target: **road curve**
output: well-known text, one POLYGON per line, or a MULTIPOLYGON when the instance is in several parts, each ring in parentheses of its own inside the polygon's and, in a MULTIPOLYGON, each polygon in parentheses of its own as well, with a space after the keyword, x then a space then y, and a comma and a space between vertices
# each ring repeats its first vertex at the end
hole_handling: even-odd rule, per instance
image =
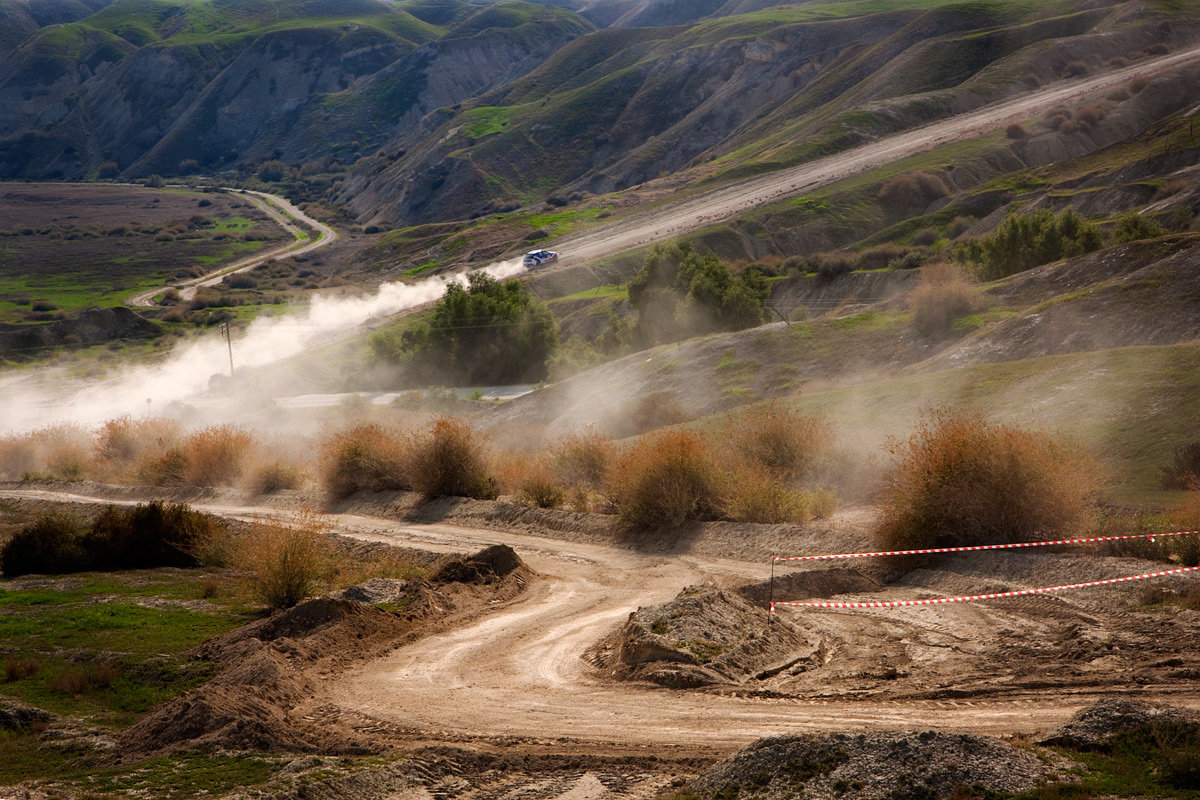
POLYGON ((197 288, 217 284, 227 276, 252 269, 268 261, 285 256, 300 255, 330 244, 339 237, 335 230, 308 215, 285 198, 261 191, 226 188, 226 192, 241 195, 283 228, 294 240, 272 249, 237 260, 199 277, 140 292, 130 297, 127 302, 130 307, 155 307, 154 297, 170 288, 180 288, 183 300, 191 299, 197 288), (310 235, 298 223, 306 226, 316 235, 310 235))
MULTIPOLYGON (((465 624, 421 639, 346 672, 328 675, 314 696, 291 711, 295 718, 328 717, 330 709, 421 741, 520 740, 555 745, 564 741, 601 750, 679 747, 693 752, 720 753, 767 735, 837 730, 926 729, 993 734, 1029 734, 1051 730, 1099 698, 1117 696, 1169 702, 1177 706, 1200 706, 1190 682, 1176 686, 1102 685, 1081 678, 1077 684, 1051 689, 1030 686, 996 694, 943 699, 880 697, 835 690, 824 695, 773 697, 736 689, 720 694, 665 689, 613 681, 582 657, 588 649, 610 633, 637 607, 668 601, 685 586, 708 582, 726 585, 765 578, 767 564, 688 554, 648 554, 595 542, 578 542, 446 524, 418 524, 340 513, 326 518, 332 530, 356 538, 443 552, 472 552, 493 543, 509 544, 538 575, 522 595, 465 624)), ((1004 604, 994 607, 954 608, 922 613, 886 612, 873 617, 833 611, 812 622, 833 640, 877 624, 906 646, 923 646, 922 671, 937 671, 940 653, 967 650, 987 669, 998 653, 980 634, 985 626, 1018 626, 1045 613, 1004 604)), ((9 486, 0 488, 0 496, 83 502, 132 502, 9 486)), ((193 508, 240 519, 259 519, 277 514, 271 508, 195 502, 193 508)), ((868 658, 877 662, 886 639, 878 630, 867 633, 868 658)), ((1040 635, 1035 627, 1025 627, 1018 635, 1040 635)), ((1098 606, 1080 605, 1090 618, 1098 606)))

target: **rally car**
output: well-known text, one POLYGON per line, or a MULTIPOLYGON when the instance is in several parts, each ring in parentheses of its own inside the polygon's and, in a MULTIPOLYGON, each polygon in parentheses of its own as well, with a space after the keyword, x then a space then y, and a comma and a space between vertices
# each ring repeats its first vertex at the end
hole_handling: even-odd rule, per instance
POLYGON ((537 267, 546 264, 556 262, 559 256, 557 252, 546 250, 537 250, 526 253, 523 259, 523 265, 526 267, 537 267))

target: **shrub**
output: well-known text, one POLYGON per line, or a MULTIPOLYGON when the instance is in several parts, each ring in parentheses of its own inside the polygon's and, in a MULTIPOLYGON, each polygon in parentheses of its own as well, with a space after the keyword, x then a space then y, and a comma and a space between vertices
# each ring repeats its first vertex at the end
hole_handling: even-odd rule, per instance
POLYGON ((744 463, 727 470, 723 477, 719 498, 724 517, 731 520, 758 523, 804 522, 811 518, 807 495, 789 485, 778 473, 759 464, 744 463))
POLYGON ((270 494, 284 490, 292 490, 299 489, 304 483, 304 473, 300 468, 281 460, 276 460, 258 468, 255 472, 251 484, 254 491, 260 494, 270 494))
POLYGON ((946 234, 949 239, 956 239, 968 230, 973 222, 973 218, 960 216, 956 216, 948 223, 946 234))
POLYGON ((1142 91, 1149 84, 1149 79, 1143 76, 1138 76, 1133 78, 1129 86, 1129 90, 1132 94, 1136 94, 1142 91))
POLYGON ((1103 240, 1097 227, 1069 207, 1058 215, 1044 208, 1028 214, 1010 214, 999 226, 992 236, 960 243, 956 250, 956 258, 975 263, 979 278, 985 280, 995 280, 1060 259, 1079 255, 1099 249, 1103 240))
POLYGON ((79 571, 86 568, 86 552, 82 542, 86 529, 83 521, 75 516, 53 511, 43 515, 11 537, 0 554, 0 566, 7 578, 30 573, 59 574, 79 571))
POLYGON ((938 232, 933 228, 927 227, 917 232, 913 235, 911 240, 914 245, 925 247, 931 246, 937 242, 939 238, 938 232))
POLYGON ((1010 139, 1022 139, 1028 137, 1028 132, 1022 124, 1018 123, 1014 123, 1007 126, 1006 131, 1006 137, 1010 139))
POLYGON ((888 449, 895 461, 886 481, 883 499, 884 516, 878 530, 882 546, 892 549, 950 546, 1035 540, 1040 535, 1065 533, 1082 521, 1098 492, 1096 466, 1080 451, 1041 434, 987 422, 976 412, 941 408, 921 417, 908 440, 890 442, 888 449))
POLYGON ((1075 116, 1080 125, 1088 128, 1092 128, 1107 115, 1107 111, 1102 105, 1096 104, 1081 105, 1076 109, 1075 116))
POLYGON ((47 680, 47 687, 53 691, 74 696, 86 693, 90 687, 90 682, 87 674, 84 670, 77 668, 71 668, 47 680))
POLYGON ((257 175, 259 179, 265 182, 277 182, 283 180, 287 173, 287 165, 280 161, 276 160, 270 160, 263 163, 258 170, 257 175))
POLYGON ((917 284, 909 298, 909 304, 914 314, 913 323, 919 334, 926 338, 939 338, 952 334, 955 321, 976 312, 982 304, 979 296, 969 282, 964 270, 950 263, 940 262, 922 268, 917 284))
POLYGON ((764 469, 774 476, 787 480, 796 480, 809 473, 833 442, 833 433, 827 422, 816 417, 806 416, 777 403, 767 403, 727 416, 717 435, 734 458, 764 469))
POLYGON ((1090 73, 1090 68, 1084 61, 1075 60, 1067 63, 1064 67, 1062 73, 1064 77, 1075 77, 1084 76, 1090 73))
POLYGON ((471 428, 469 424, 459 419, 444 417, 433 421, 427 430, 413 438, 408 458, 408 471, 413 489, 430 498, 440 496, 454 496, 493 499, 496 495, 496 481, 488 474, 483 437, 471 428))
POLYGON ((209 427, 193 433, 184 438, 180 445, 185 461, 183 476, 184 483, 197 486, 234 486, 240 478, 255 444, 253 437, 243 429, 230 425, 220 425, 209 427))
POLYGON ((510 475, 507 481, 512 487, 517 502, 525 505, 543 508, 555 508, 565 503, 566 495, 564 487, 552 468, 548 457, 511 456, 510 461, 510 475))
POLYGON ((252 574, 254 590, 260 599, 270 608, 279 609, 291 607, 313 594, 320 582, 328 578, 335 568, 334 551, 326 529, 315 514, 306 512, 270 525, 256 525, 245 537, 237 552, 237 565, 252 574))
POLYGON ((673 430, 650 435, 635 444, 618 461, 610 472, 609 481, 612 499, 622 524, 631 531, 644 531, 665 527, 676 527, 688 520, 711 519, 718 515, 717 500, 719 488, 719 474, 707 445, 696 435, 686 431, 673 430))
POLYGON ((137 569, 159 567, 195 567, 199 562, 198 553, 208 551, 215 539, 225 533, 225 526, 213 517, 194 510, 185 504, 166 504, 158 501, 132 508, 107 506, 93 523, 90 533, 84 537, 83 544, 88 554, 89 569, 137 569))
POLYGON ((883 184, 877 194, 877 199, 884 205, 899 212, 918 210, 925 208, 933 201, 949 195, 949 190, 942 178, 934 173, 923 171, 915 171, 894 176, 883 184))
POLYGON ((551 465, 555 475, 567 486, 580 487, 597 490, 603 486, 606 474, 615 457, 615 449, 610 438, 600 434, 592 428, 566 435, 550 448, 551 465))
POLYGON ((360 491, 406 490, 412 488, 407 468, 408 439, 401 432, 372 423, 362 423, 335 434, 323 444, 321 452, 321 469, 323 486, 333 499, 342 499, 360 491))
POLYGON ((1166 233, 1165 228, 1152 219, 1135 211, 1131 211, 1118 218, 1113 234, 1113 240, 1116 245, 1145 239, 1155 238, 1166 233))
MULTIPOLYGON (((1170 523, 1179 530, 1200 530, 1200 491, 1191 491, 1169 512, 1170 523)), ((1195 566, 1200 564, 1200 533, 1182 536, 1169 537, 1171 554, 1176 557, 1183 566, 1195 566)))

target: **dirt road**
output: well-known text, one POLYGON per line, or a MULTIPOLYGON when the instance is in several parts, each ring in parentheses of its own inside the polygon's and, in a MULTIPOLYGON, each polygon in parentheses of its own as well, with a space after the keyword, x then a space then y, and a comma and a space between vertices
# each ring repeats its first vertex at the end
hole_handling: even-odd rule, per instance
MULTIPOLYGON (((686 586, 709 582, 728 587, 765 579, 767 560, 753 560, 743 534, 731 527, 724 556, 720 539, 685 553, 651 554, 596 541, 578 541, 446 524, 410 524, 377 517, 340 514, 327 518, 334 529, 348 536, 443 552, 472 552, 492 543, 509 544, 538 575, 523 594, 458 627, 426 637, 342 674, 326 676, 322 691, 292 714, 315 724, 347 725, 385 742, 474 742, 604 753, 663 752, 668 743, 676 752, 715 756, 761 736, 784 733, 878 729, 935 729, 1000 735, 1049 731, 1098 698, 1122 695, 1200 708, 1195 682, 1200 660, 1192 644, 1200 630, 1200 612, 1139 612, 1136 586, 1128 585, 1010 601, 906 609, 808 612, 790 617, 812 644, 812 653, 771 677, 705 691, 681 691, 617 681, 583 657, 590 647, 618 629, 633 609, 670 600, 686 586)), ((1012 553, 987 554, 918 569, 869 597, 877 599, 955 594, 1003 587, 1020 588, 1144 572, 1146 562, 1082 553, 1012 553)), ((226 516, 252 520, 274 512, 264 507, 196 503, 192 506, 226 516)), ((97 498, 8 487, 0 496, 97 502, 97 498)), ((812 548, 812 540, 798 534, 794 546, 812 548)), ((771 635, 764 618, 757 635, 771 635)))
POLYGON ((631 218, 545 246, 562 253, 559 269, 670 238, 727 219, 759 206, 801 193, 946 144, 979 136, 1041 115, 1053 109, 1111 92, 1138 77, 1150 78, 1200 60, 1200 47, 1194 47, 1091 77, 1066 80, 1016 98, 879 140, 870 144, 791 168, 783 169, 645 212, 631 218))
MULTIPOLYGON (((566 740, 637 749, 672 745, 723 751, 765 735, 832 730, 919 728, 995 734, 1034 733, 1051 729, 1099 697, 1127 693, 1172 698, 1171 702, 1200 705, 1192 683, 1144 685, 1129 681, 1128 665, 1097 665, 1112 683, 1083 674, 1058 688, 1043 688, 1056 674, 1052 658, 1033 663, 1041 678, 1023 683, 1016 674, 1030 667, 1030 653, 994 650, 996 639, 1056 638, 1060 623, 1070 627, 1085 618, 1106 633, 1076 633, 1081 640, 1101 635, 1121 641, 1141 637, 1120 614, 1106 614, 1096 597, 1051 598, 1039 603, 962 607, 926 614, 900 610, 877 614, 822 612, 801 622, 814 636, 828 643, 827 662, 802 686, 777 682, 716 693, 661 689, 613 682, 581 657, 590 646, 617 628, 635 607, 667 601, 687 585, 708 582, 731 585, 765 578, 766 564, 692 555, 654 556, 612 547, 442 526, 408 527, 368 520, 338 521, 346 531, 361 538, 467 550, 493 542, 511 544, 542 577, 523 597, 468 626, 421 641, 327 683, 328 695, 313 702, 333 705, 426 736, 566 740), (974 689, 972 696, 943 697, 942 680, 974 689), (876 676, 887 662, 902 663, 898 680, 876 676)), ((1186 649, 1195 621, 1173 636, 1152 632, 1169 651, 1186 649)), ((1028 563, 1032 579, 1051 570, 1028 563)), ((1111 564, 1106 568, 1118 573, 1134 565, 1111 564)), ((1059 563, 1056 568, 1072 570, 1080 565, 1059 563)))
POLYGON ((202 276, 166 286, 140 292, 130 297, 127 304, 133 307, 150 307, 156 305, 153 298, 171 287, 178 287, 183 300, 191 300, 197 288, 215 285, 230 275, 247 271, 276 258, 300 255, 330 244, 339 237, 335 230, 309 216, 283 197, 259 191, 226 189, 226 191, 238 193, 282 227, 294 240, 275 248, 232 262, 202 276))

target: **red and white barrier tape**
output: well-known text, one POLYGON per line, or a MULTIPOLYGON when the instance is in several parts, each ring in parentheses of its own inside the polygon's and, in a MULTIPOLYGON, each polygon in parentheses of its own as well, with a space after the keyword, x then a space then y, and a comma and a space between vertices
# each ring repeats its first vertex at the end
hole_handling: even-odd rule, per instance
POLYGON ((1200 566, 1180 568, 1138 575, 1081 583, 987 594, 915 600, 863 602, 801 602, 773 601, 770 605, 770 613, 775 615, 777 606, 816 608, 891 608, 942 604, 1014 597, 1098 586, 1139 580, 1196 571, 1200 570, 1200 566))
POLYGON ((772 556, 772 563, 800 561, 828 560, 907 555, 932 554, 1007 549, 1093 543, 1122 540, 1147 538, 1153 541, 1158 537, 1180 536, 1200 533, 1199 530, 1163 533, 1127 535, 1115 536, 998 544, 909 550, 832 554, 786 557, 772 556))

